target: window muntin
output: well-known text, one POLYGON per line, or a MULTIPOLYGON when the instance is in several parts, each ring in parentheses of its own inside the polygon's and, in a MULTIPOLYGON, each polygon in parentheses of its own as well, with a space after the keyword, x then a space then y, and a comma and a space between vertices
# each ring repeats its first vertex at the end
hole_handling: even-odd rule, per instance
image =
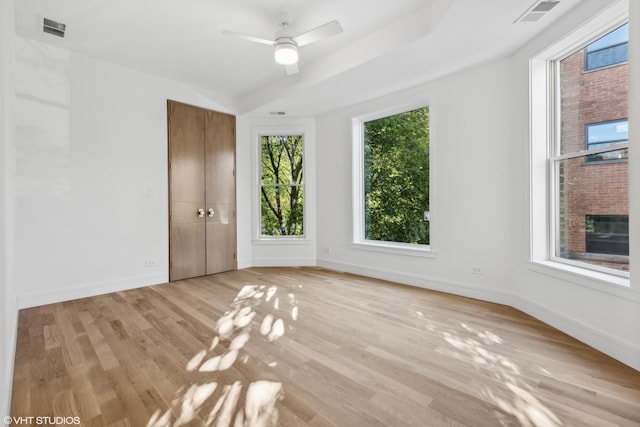
POLYGON ((358 222, 362 225, 361 236, 355 240, 386 242, 417 245, 428 245, 430 241, 429 212, 429 107, 422 107, 417 109, 362 122, 361 135, 362 140, 361 155, 363 159, 362 175, 362 219, 358 222))
POLYGON ((628 59, 628 24, 625 24, 612 31, 585 47, 585 63, 584 70, 590 71, 626 62, 628 59))
POLYGON ((260 237, 304 237, 304 191, 303 168, 304 163, 303 134, 276 134, 274 135, 260 135, 260 237))
MULTIPOLYGON (((558 127, 550 160, 551 164, 550 191, 553 195, 551 206, 550 247, 550 258, 555 261, 564 262, 585 268, 620 275, 628 275, 629 263, 628 256, 595 252, 604 248, 605 233, 589 233, 589 227, 593 227, 595 217, 628 217, 628 179, 627 162, 611 161, 625 159, 628 155, 627 66, 603 68, 582 74, 583 62, 587 60, 589 48, 607 48, 619 34, 611 36, 618 29, 558 60, 551 62, 556 65, 557 77, 554 91, 558 100, 555 123, 558 127)), ((622 236, 616 236, 618 252, 624 244, 622 236)))
MULTIPOLYGON (((615 120, 604 122, 587 124, 585 129, 586 149, 591 150, 610 146, 610 145, 628 142, 628 119, 615 120)), ((628 149, 610 151, 589 156, 585 159, 589 163, 607 161, 614 161, 628 158, 628 149)))

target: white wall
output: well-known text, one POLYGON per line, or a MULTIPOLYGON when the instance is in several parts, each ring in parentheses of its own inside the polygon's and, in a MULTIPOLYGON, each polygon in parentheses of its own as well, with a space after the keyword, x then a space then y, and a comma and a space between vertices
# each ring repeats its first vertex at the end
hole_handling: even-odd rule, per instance
POLYGON ((0 6, 0 92, 3 96, 0 100, 0 314, 0 415, 4 416, 9 414, 15 350, 15 343, 18 311, 16 301, 16 284, 14 278, 14 243, 15 239, 13 230, 14 218, 13 188, 15 157, 15 140, 13 112, 13 94, 14 90, 13 75, 13 41, 14 27, 13 1, 1 1, 0 6))
POLYGON ((17 127, 16 268, 19 304, 25 307, 129 288, 166 282, 168 269, 168 209, 166 100, 172 99, 224 112, 234 112, 199 89, 33 41, 16 38, 16 123, 17 127), (156 267, 144 267, 147 259, 156 261, 156 267))
MULTIPOLYGON (((510 304, 562 330, 635 368, 640 368, 640 280, 632 274, 631 287, 625 288, 536 266, 529 262, 529 92, 529 59, 548 44, 569 32, 602 7, 603 2, 588 0, 511 57, 490 62, 402 92, 319 117, 317 123, 318 215, 318 265, 330 268, 373 276, 486 300, 510 304), (402 103, 412 103, 421 98, 431 99, 432 188, 431 197, 433 258, 420 258, 364 251, 352 248, 351 179, 351 118, 402 103), (481 266, 486 273, 480 276, 469 273, 470 266, 481 266)), ((640 265, 637 223, 631 230, 631 264, 640 265)), ((631 189, 631 218, 640 216, 635 179, 631 189)), ((630 81, 640 81, 637 51, 630 59, 630 81)), ((640 90, 630 88, 632 111, 629 117, 638 117, 640 90)), ((631 176, 638 178, 640 157, 631 155, 630 164, 631 176)), ((637 4, 633 2, 631 26, 636 33, 640 24, 637 4)))
POLYGON ((330 268, 395 280, 419 286, 500 302, 510 302, 510 284, 504 261, 510 258, 509 238, 506 232, 510 223, 507 173, 509 169, 509 123, 505 119, 510 113, 508 82, 510 78, 507 60, 499 60, 402 92, 319 117, 317 123, 318 219, 318 265, 330 268), (431 200, 431 247, 436 257, 418 257, 366 251, 352 247, 352 165, 352 117, 404 105, 415 105, 425 100, 430 104, 431 200), (473 266, 481 267, 485 272, 481 275, 470 273, 473 266))
MULTIPOLYGON (((166 100, 171 99, 234 114, 233 102, 193 87, 26 39, 16 38, 16 65, 18 78, 16 82, 17 167, 16 228, 17 237, 16 266, 20 307, 32 306, 168 281, 168 256, 166 100), (147 259, 156 260, 156 268, 144 267, 147 259)), ((315 265, 316 252, 315 157, 315 119, 294 117, 280 118, 254 118, 237 116, 238 264, 240 268, 256 265, 315 265), (255 187, 254 129, 272 129, 278 130, 296 129, 305 131, 306 240, 295 244, 257 242, 252 231, 255 187)))

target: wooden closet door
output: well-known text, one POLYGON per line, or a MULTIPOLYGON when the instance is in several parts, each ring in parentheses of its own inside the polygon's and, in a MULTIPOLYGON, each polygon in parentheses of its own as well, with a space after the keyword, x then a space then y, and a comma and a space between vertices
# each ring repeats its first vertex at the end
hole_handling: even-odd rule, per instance
POLYGON ((235 212, 236 200, 235 175, 235 116, 207 110, 205 119, 206 179, 206 195, 207 217, 206 239, 207 255, 207 275, 236 269, 236 216, 235 212))
POLYGON ((202 109, 168 100, 169 144, 169 187, 170 221, 170 280, 173 281, 191 277, 206 275, 206 246, 205 161, 204 130, 205 113, 202 109), (199 217, 199 209, 203 209, 203 215, 199 217))

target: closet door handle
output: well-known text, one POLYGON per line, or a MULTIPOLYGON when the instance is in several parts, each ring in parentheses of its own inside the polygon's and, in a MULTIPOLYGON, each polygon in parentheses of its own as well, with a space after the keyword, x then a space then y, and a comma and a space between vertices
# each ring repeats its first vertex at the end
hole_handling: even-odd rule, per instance
POLYGON ((203 218, 205 214, 205 210, 203 208, 199 208, 201 209, 198 209, 198 216, 199 218, 203 218))
POLYGON ((210 217, 214 217, 215 212, 214 209, 210 208, 208 210, 208 216, 210 217))

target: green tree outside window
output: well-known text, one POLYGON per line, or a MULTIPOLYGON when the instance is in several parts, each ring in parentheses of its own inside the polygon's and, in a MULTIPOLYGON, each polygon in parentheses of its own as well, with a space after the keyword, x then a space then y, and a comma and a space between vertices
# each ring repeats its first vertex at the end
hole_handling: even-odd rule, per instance
POLYGON ((261 236, 304 236, 304 230, 303 147, 303 135, 264 135, 260 137, 261 151, 261 236))
POLYGON ((364 123, 364 205, 365 239, 370 240, 417 244, 430 244, 429 222, 425 219, 429 210, 429 108, 425 107, 414 110, 370 121, 364 123))

